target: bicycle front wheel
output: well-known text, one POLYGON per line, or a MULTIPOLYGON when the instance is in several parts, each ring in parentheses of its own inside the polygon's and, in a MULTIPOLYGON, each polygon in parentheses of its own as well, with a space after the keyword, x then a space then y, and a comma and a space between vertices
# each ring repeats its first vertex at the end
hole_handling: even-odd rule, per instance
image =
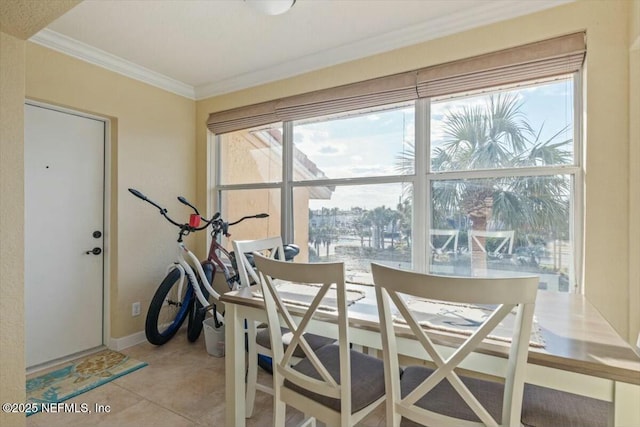
POLYGON ((193 292, 188 277, 183 286, 179 286, 180 282, 180 271, 177 269, 172 269, 162 282, 156 292, 150 304, 145 323, 145 333, 148 341, 155 345, 161 345, 166 343, 174 336, 185 320, 192 306, 193 292))

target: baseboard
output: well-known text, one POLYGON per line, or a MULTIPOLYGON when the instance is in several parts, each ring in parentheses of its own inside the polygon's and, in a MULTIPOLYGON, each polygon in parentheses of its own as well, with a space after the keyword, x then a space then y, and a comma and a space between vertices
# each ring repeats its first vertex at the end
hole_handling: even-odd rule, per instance
POLYGON ((110 338, 109 340, 108 347, 113 350, 119 351, 146 341, 145 331, 141 331, 121 338, 110 338))
POLYGON ((26 375, 30 375, 37 372, 43 371, 52 367, 67 363, 100 351, 105 350, 105 346, 103 345, 97 347, 75 353, 48 361, 43 363, 26 368, 26 375))

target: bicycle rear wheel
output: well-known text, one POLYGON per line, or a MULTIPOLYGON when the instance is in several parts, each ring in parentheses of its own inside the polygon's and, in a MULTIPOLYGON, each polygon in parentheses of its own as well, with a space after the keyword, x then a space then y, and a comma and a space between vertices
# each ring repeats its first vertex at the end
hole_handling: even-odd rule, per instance
POLYGON ((169 341, 175 334, 181 326, 192 308, 193 292, 188 276, 181 290, 179 285, 180 281, 180 271, 177 269, 172 269, 162 282, 156 292, 150 304, 145 323, 145 333, 148 341, 155 345, 162 345, 169 341))
MULTIPOLYGON (((195 295, 192 309, 189 313, 187 332, 188 341, 195 342, 199 337, 203 328, 203 324, 206 314, 201 303, 195 295)), ((212 280, 214 271, 214 265, 208 262, 202 264, 205 275, 209 283, 212 284, 212 280)), ((209 298, 209 293, 199 281, 200 288, 206 298, 209 298)))

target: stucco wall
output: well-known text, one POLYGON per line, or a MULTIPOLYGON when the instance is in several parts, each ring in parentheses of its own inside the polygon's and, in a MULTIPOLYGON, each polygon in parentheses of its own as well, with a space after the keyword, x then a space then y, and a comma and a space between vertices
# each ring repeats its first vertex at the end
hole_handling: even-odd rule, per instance
MULTIPOLYGON (((223 170, 219 173, 222 184, 268 183, 281 181, 282 173, 282 157, 260 137, 243 130, 221 136, 223 170)), ((223 192, 222 204, 225 208, 223 213, 230 222, 245 216, 264 212, 271 215, 268 219, 246 221, 234 227, 231 240, 255 239, 281 235, 281 195, 279 189, 261 189, 223 192)), ((294 199, 297 204, 294 208, 294 241, 283 242, 297 244, 301 250, 295 260, 302 262, 308 261, 309 254, 307 237, 309 233, 308 226, 308 211, 310 192, 306 187, 298 187, 294 193, 294 199)), ((294 168, 294 179, 300 179, 301 171, 294 168)), ((231 241, 226 241, 227 246, 231 248, 231 241)))
POLYGON ((163 219, 156 209, 133 197, 126 189, 132 186, 168 208, 171 215, 184 219, 188 211, 175 199, 178 194, 195 201, 195 102, 31 43, 26 43, 26 94, 28 98, 91 113, 111 119, 110 162, 110 244, 104 250, 110 261, 110 336, 114 338, 124 337, 143 330, 147 307, 170 262, 174 259, 177 230, 163 219), (141 301, 142 315, 137 317, 131 317, 131 303, 141 301))
MULTIPOLYGON (((0 402, 25 402, 24 321, 24 239, 23 216, 24 160, 23 150, 24 132, 24 96, 25 42, 0 31, 0 119, 3 123, 0 127, 0 204, 2 211, 0 218, 0 293, 0 387, 0 402)), ((26 424, 24 414, 9 414, 0 412, 0 426, 18 426, 26 424)))
POLYGON ((198 198, 205 201, 208 196, 206 182, 208 164, 200 159, 206 158, 207 146, 206 120, 209 113, 217 111, 433 65, 579 31, 586 30, 588 48, 585 77, 586 124, 584 220, 585 271, 584 275, 586 295, 623 337, 630 337, 630 329, 637 329, 637 319, 631 320, 630 312, 638 312, 640 303, 637 299, 628 302, 632 286, 630 278, 629 237, 630 233, 629 134, 629 15, 632 8, 637 10, 637 1, 580 1, 537 13, 370 57, 253 88, 202 100, 197 102, 198 179, 198 198))

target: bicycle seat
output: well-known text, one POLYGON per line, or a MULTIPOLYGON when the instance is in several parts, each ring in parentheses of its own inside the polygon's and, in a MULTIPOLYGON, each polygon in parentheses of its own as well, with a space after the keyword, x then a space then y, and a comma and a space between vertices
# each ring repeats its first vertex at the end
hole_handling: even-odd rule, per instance
POLYGON ((284 245, 285 259, 287 261, 291 261, 295 256, 299 254, 300 250, 299 246, 295 244, 286 244, 284 245))

